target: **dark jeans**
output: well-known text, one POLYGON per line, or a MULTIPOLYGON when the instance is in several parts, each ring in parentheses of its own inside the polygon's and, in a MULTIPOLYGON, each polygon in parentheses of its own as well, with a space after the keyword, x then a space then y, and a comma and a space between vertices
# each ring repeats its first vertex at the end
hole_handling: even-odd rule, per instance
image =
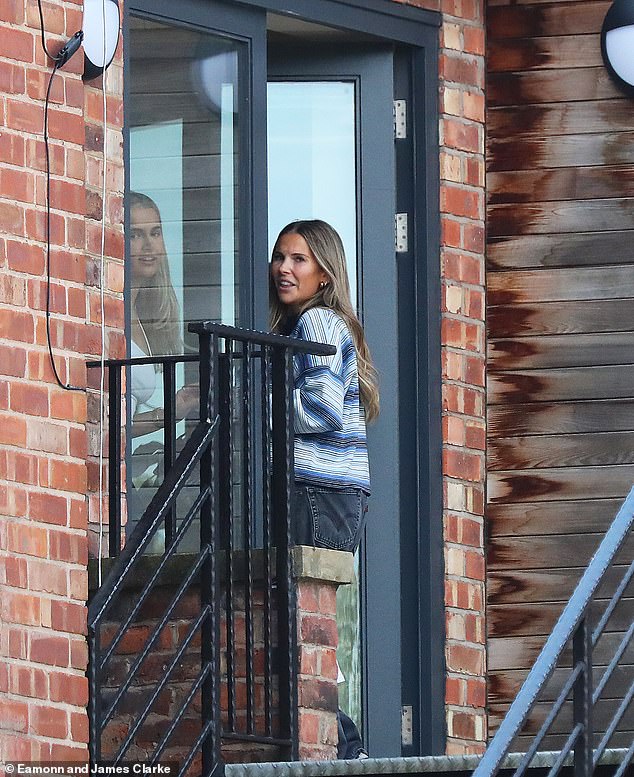
POLYGON ((295 544, 355 552, 360 542, 365 523, 367 510, 367 495, 360 489, 352 488, 342 489, 308 486, 296 483, 293 527, 295 544))

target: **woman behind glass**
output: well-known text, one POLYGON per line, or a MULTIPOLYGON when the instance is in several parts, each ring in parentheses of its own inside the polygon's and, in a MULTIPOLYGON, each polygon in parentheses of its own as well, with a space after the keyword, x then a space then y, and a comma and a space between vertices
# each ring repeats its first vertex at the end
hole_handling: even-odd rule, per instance
MULTIPOLYGON (((331 344, 337 348, 335 355, 327 357, 302 354, 294 355, 294 411, 295 501, 292 519, 293 540, 297 544, 356 552, 364 527, 370 484, 366 438, 366 419, 372 421, 379 413, 379 399, 375 373, 363 331, 351 303, 343 244, 337 232, 324 221, 294 221, 280 232, 273 251, 270 270, 271 300, 271 324, 274 331, 301 339, 331 344)), ((339 709, 338 716, 339 733, 338 758, 357 758, 366 756, 355 724, 339 709)))

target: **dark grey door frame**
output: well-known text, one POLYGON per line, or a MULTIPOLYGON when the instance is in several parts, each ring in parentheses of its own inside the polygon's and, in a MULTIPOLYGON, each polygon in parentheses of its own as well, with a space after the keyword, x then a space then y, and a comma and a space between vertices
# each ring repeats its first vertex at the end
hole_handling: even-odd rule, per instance
MULTIPOLYGON (((248 92, 251 110, 243 138, 244 150, 239 177, 242 185, 241 218, 241 304, 246 324, 261 324, 267 320, 268 267, 263 258, 267 256, 266 179, 266 125, 252 117, 266 117, 266 10, 369 35, 408 48, 395 81, 397 92, 405 83, 410 99, 408 118, 411 141, 396 154, 399 176, 398 207, 411 213, 409 254, 399 260, 398 280, 400 289, 407 288, 412 314, 399 320, 400 336, 411 330, 409 347, 416 383, 415 393, 400 398, 400 415, 394 426, 410 416, 416 439, 406 450, 416 460, 411 472, 417 490, 416 526, 401 527, 401 574, 386 568, 385 585, 392 587, 401 620, 405 620, 411 607, 412 627, 404 633, 408 642, 415 640, 416 677, 401 677, 401 702, 415 706, 415 748, 422 754, 445 752, 444 679, 444 594, 442 521, 440 315, 438 93, 438 31, 441 15, 391 0, 225 0, 178 0, 130 0, 125 11, 235 37, 249 43, 248 92), (401 170, 410 170, 404 196, 401 187, 401 170), (401 613, 400 589, 406 591, 408 603, 401 613), (408 585, 402 581, 412 575, 408 585)), ((368 674, 377 671, 375 683, 378 690, 391 657, 386 650, 384 656, 369 657, 368 674)), ((383 632, 382 613, 373 613, 369 627, 380 642, 383 632)), ((381 707, 368 716, 372 728, 381 724, 381 707)), ((407 650, 401 652, 399 660, 408 664, 407 650)), ((372 277, 364 282, 379 284, 381 279, 372 277)), ((380 338, 381 331, 367 333, 380 338)), ((393 262, 393 251, 385 262, 393 262)), ((369 551, 380 554, 381 547, 369 551)))

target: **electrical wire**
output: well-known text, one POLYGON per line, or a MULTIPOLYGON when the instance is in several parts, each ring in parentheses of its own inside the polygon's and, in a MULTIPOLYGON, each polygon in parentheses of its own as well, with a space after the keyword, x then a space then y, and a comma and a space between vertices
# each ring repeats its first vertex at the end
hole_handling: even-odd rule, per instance
MULTIPOLYGON (((64 383, 59 374, 53 352, 51 334, 51 249, 51 183, 50 154, 48 128, 48 120, 51 90, 53 82, 58 70, 74 52, 70 53, 70 42, 63 47, 64 54, 53 55, 47 50, 44 34, 44 22, 42 13, 41 0, 37 0, 40 13, 40 18, 42 41, 42 46, 47 56, 53 60, 53 68, 50 75, 45 96, 43 134, 45 150, 46 196, 46 330, 48 351, 53 374, 58 385, 63 389, 73 391, 84 391, 84 388, 64 383)), ((70 41, 80 41, 83 37, 83 33, 76 33, 70 41)))
MULTIPOLYGON (((101 332, 100 381, 100 420, 99 443, 99 504, 98 508, 99 526, 98 559, 98 586, 102 585, 102 567, 104 530, 103 499, 104 487, 103 480, 105 408, 105 362, 106 340, 105 315, 105 256, 106 202, 107 192, 106 188, 107 170, 107 104, 106 81, 106 67, 101 74, 103 125, 103 142, 102 201, 100 277, 100 310, 101 332)), ((103 56, 104 64, 106 59, 106 0, 102 0, 103 56)), ((120 498, 119 494, 109 494, 109 498, 120 498)))

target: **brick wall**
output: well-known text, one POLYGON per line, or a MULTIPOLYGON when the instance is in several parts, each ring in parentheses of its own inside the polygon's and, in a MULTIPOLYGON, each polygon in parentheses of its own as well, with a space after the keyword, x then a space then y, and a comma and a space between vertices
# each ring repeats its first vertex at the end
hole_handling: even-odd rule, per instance
MULTIPOLYGON (((336 651, 338 640, 336 617, 336 593, 339 585, 350 583, 354 575, 352 554, 323 549, 296 547, 292 549, 293 575, 296 583, 298 651, 297 655, 298 753, 300 760, 324 760, 336 758, 338 733, 336 716, 338 705, 336 651)), ((100 742, 102 759, 112 759, 149 700, 180 647, 185 651, 135 734, 124 760, 150 760, 158 743, 178 713, 201 669, 200 628, 186 648, 183 641, 200 612, 200 594, 197 584, 189 586, 134 675, 133 681, 105 728, 100 742)), ((262 581, 255 575, 245 611, 245 581, 239 573, 232 578, 231 610, 225 610, 225 599, 221 605, 219 657, 221 678, 220 699, 223 729, 244 736, 249 729, 247 718, 247 699, 252 682, 252 734, 267 736, 265 696, 266 686, 265 598, 262 581), (232 720, 229 716, 229 693, 232 699, 232 720), (250 640, 246 638, 248 619, 250 640), (253 674, 249 681, 248 663, 253 674), (230 665, 232 681, 227 680, 230 665)), ((107 663, 100 681, 103 711, 108 708, 160 621, 177 585, 193 565, 194 557, 180 556, 149 595, 107 663)), ((106 650, 139 597, 141 588, 155 571, 156 561, 147 556, 108 612, 108 620, 99 630, 101 649, 106 650)), ((161 760, 182 763, 201 729, 201 708, 199 691, 193 698, 169 740, 161 760)), ((222 740, 222 755, 227 764, 285 760, 289 756, 285 749, 270 743, 238 738, 222 740)), ((274 626, 271 635, 271 734, 280 737, 277 657, 279 653, 274 626)), ((276 587, 272 592, 273 624, 282 614, 276 612, 276 587)), ((253 566, 258 567, 256 552, 253 566)))
POLYGON ((482 751, 486 738, 485 700, 484 539, 485 425, 485 311, 484 139, 485 105, 484 101, 485 63, 484 0, 415 0, 411 3, 444 14, 440 32, 439 93, 440 126, 442 330, 444 524, 445 554, 447 752, 459 754, 482 751))
MULTIPOLYGON (((27 0, 0 3, 0 227, 0 534, 0 759, 84 759, 87 739, 86 623, 87 569, 87 400, 86 391, 67 391, 57 385, 48 357, 45 313, 46 291, 45 149, 43 139, 44 102, 51 66, 41 47, 38 4, 27 0)), ((49 119, 51 179, 51 340, 61 382, 86 387, 85 356, 100 353, 99 306, 95 304, 95 262, 89 257, 100 252, 100 208, 98 219, 84 219, 95 203, 85 185, 99 186, 98 155, 85 154, 85 116, 98 121, 98 107, 93 108, 98 89, 85 89, 81 77, 83 62, 80 52, 57 74, 52 86, 49 119)), ((47 44, 54 53, 82 25, 82 4, 77 0, 43 2, 47 44)), ((121 218, 113 199, 108 216, 117 224, 121 218)), ((121 188, 116 178, 109 181, 109 188, 121 188)), ((119 244, 107 246, 120 256, 119 244)))
MULTIPOLYGON (((0 372, 7 378, 0 386, 0 620, 0 656, 7 661, 0 670, 0 694, 7 713, 0 722, 0 757, 65 757, 68 747, 83 754, 85 738, 84 623, 87 503, 93 527, 98 519, 98 425, 85 423, 100 416, 93 397, 56 387, 46 351, 44 276, 45 272, 43 102, 50 66, 40 47, 37 4, 26 0, 2 3, 0 70, 0 269, 0 372), (44 705, 54 710, 54 727, 39 724, 44 705), (77 690, 63 702, 59 692, 60 682, 77 690)), ((483 521, 484 443, 484 222, 483 201, 484 65, 483 0, 420 0, 419 5, 443 12, 440 67, 441 207, 442 218, 444 506, 447 625, 447 700, 448 752, 478 750, 486 735, 484 719, 483 521)), ((53 215, 51 225, 53 283, 51 287, 52 339, 62 380, 85 387, 84 355, 96 356, 100 349, 99 257, 101 249, 102 97, 100 86, 83 87, 79 54, 55 78, 50 119, 53 215)), ((106 255, 114 257, 105 270, 109 356, 122 355, 123 237, 122 233, 121 70, 117 64, 108 70, 108 150, 106 255)), ((63 42, 81 26, 80 0, 43 2, 48 39, 63 42)))

